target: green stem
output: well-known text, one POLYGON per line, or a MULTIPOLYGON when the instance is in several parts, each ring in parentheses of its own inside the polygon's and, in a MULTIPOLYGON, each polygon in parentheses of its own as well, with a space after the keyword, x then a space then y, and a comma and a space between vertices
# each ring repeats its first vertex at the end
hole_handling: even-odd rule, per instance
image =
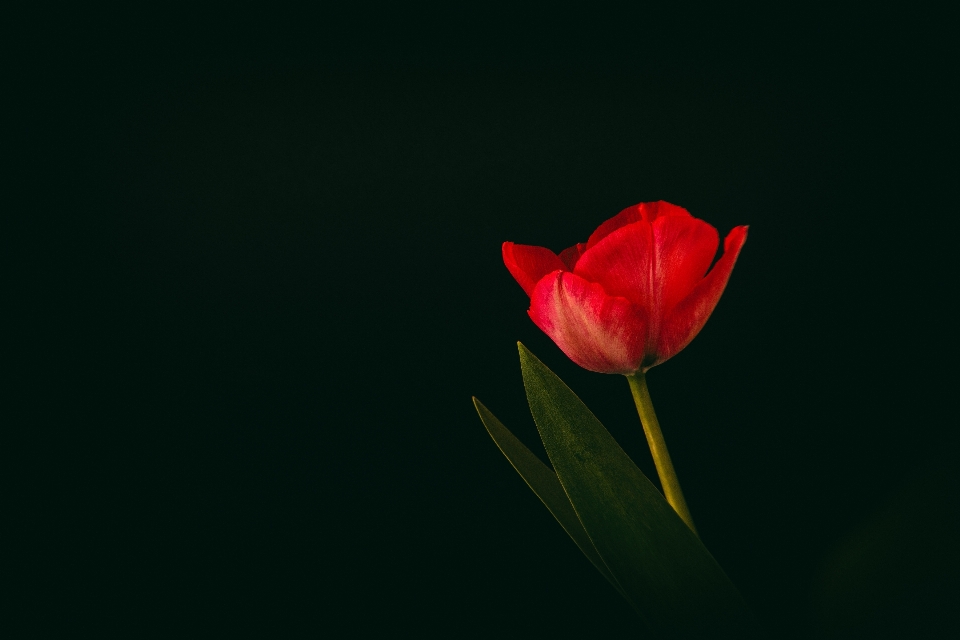
POLYGON ((666 500, 695 534, 697 532, 685 500, 659 425, 645 379, 645 374, 640 371, 635 374, 627 377, 638 412, 661 483, 666 500))

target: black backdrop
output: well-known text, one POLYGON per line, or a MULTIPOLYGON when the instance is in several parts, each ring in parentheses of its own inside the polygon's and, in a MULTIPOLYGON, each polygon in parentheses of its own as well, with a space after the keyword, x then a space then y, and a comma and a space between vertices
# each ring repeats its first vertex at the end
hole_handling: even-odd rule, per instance
POLYGON ((905 16, 692 16, 666 26, 642 16, 446 15, 444 28, 430 26, 437 15, 357 11, 349 16, 211 14, 68 16, 25 61, 25 92, 42 97, 26 129, 34 206, 23 210, 41 229, 16 262, 23 289, 25 429, 40 437, 19 480, 32 545, 13 555, 25 571, 18 593, 36 623, 98 628, 109 633, 212 635, 225 630, 358 637, 411 633, 423 638, 494 634, 512 637, 641 635, 636 618, 583 558, 489 440, 469 401, 475 394, 529 445, 542 453, 523 395, 515 341, 522 341, 579 393, 650 477, 655 477, 624 379, 579 370, 533 325, 525 314, 527 299, 500 262, 503 240, 566 248, 628 204, 664 198, 726 231, 749 223, 751 234, 715 315, 688 349, 649 375, 654 400, 702 538, 774 635, 789 637, 899 637, 955 629, 957 501, 953 402, 954 317, 955 69, 935 21, 905 16))

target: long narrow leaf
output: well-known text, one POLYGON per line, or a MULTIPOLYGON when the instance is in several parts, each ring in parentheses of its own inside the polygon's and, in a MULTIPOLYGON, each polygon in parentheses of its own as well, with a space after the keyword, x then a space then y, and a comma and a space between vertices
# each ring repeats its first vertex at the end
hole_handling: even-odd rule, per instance
POLYGON ((642 617, 663 636, 677 638, 753 637, 757 632, 753 618, 733 584, 693 532, 685 524, 591 412, 563 382, 523 346, 519 345, 523 377, 531 411, 556 474, 578 517, 602 559, 642 617))
POLYGON ((478 399, 474 398, 473 401, 483 423, 491 437, 511 464, 581 550, 606 579, 625 597, 627 597, 600 557, 586 533, 571 505, 555 473, 513 435, 478 399))

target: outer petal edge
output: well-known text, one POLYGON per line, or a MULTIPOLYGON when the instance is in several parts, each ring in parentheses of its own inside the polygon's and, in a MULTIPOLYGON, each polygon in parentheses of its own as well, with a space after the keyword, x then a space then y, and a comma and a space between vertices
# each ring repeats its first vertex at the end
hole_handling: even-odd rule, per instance
POLYGON ((565 265, 555 253, 543 247, 504 242, 502 246, 502 254, 505 265, 511 274, 529 296, 531 296, 536 285, 547 274, 558 269, 565 269, 565 265))
POLYGON ((708 274, 698 283, 687 297, 680 301, 664 321, 657 346, 656 360, 652 366, 663 362, 675 355, 689 344, 702 328, 715 308, 725 288, 737 259, 747 237, 747 226, 740 226, 733 229, 724 240, 724 253, 708 274))

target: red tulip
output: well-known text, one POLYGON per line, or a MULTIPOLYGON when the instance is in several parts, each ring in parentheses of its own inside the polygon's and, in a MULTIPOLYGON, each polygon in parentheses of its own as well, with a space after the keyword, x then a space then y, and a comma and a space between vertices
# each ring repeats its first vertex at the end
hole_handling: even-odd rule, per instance
POLYGON ((708 273, 720 240, 716 229, 679 207, 662 201, 632 205, 598 227, 585 243, 581 243, 555 254, 547 248, 504 242, 503 257, 508 270, 531 298, 530 317, 574 362, 591 371, 629 375, 664 362, 684 348, 702 328, 718 302, 747 235, 747 226, 735 227, 724 240, 724 253, 708 273))

